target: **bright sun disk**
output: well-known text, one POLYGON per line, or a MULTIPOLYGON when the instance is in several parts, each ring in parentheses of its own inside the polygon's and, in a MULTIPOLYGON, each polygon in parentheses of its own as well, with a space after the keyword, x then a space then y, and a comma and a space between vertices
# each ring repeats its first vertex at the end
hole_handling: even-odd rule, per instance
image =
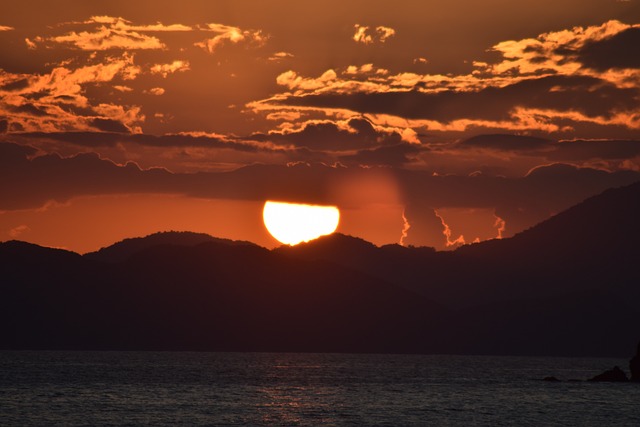
POLYGON ((290 245, 295 245, 302 242, 306 242, 334 232, 338 226, 340 214, 338 208, 334 206, 326 206, 267 201, 264 206, 263 213, 264 224, 271 235, 276 239, 282 243, 290 245))

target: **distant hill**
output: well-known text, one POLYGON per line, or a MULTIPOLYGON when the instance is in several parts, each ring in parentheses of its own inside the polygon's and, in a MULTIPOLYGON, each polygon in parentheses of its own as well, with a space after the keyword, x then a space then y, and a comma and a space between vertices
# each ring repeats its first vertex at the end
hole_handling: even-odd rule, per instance
POLYGON ((204 233, 184 232, 171 231, 155 233, 145 237, 133 238, 129 238, 94 252, 83 255, 87 258, 97 260, 112 262, 118 262, 123 261, 132 255, 143 250, 154 246, 161 245, 193 246, 205 242, 218 242, 231 245, 253 245, 253 243, 242 241, 236 241, 217 238, 204 233))
POLYGON ((335 234, 293 247, 285 246, 270 251, 248 242, 236 242, 195 233, 160 233, 142 238, 129 239, 85 256, 15 241, 0 243, 0 348, 149 349, 186 350, 394 352, 553 355, 628 356, 640 337, 640 228, 640 182, 629 186, 605 191, 512 238, 468 245, 451 252, 395 245, 379 247, 356 237, 335 234))

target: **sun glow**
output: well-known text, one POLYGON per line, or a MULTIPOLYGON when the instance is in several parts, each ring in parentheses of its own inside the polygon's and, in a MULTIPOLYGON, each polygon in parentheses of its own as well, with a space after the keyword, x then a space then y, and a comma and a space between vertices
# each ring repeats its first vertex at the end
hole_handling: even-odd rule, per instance
POLYGON ((290 245, 295 245, 302 242, 306 242, 334 232, 338 226, 340 214, 338 208, 334 206, 326 206, 267 201, 264 206, 263 213, 264 224, 271 235, 276 239, 282 243, 290 245))

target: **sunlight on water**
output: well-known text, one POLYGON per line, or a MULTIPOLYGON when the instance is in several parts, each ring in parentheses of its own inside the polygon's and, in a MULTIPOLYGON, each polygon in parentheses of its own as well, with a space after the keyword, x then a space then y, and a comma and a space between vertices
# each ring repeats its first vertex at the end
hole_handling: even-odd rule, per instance
POLYGON ((564 379, 586 379, 614 365, 626 366, 624 360, 453 356, 308 354, 80 352, 0 352, 0 405, 3 425, 102 425, 106 424, 201 425, 377 425, 497 425, 640 425, 640 386, 633 384, 574 382, 549 383, 539 380, 549 374, 564 379))

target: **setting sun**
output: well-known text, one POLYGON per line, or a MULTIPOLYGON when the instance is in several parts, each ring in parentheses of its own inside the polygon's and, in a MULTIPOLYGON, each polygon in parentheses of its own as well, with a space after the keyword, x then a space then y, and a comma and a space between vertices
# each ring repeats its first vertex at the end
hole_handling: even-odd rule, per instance
POLYGON ((338 208, 334 206, 325 206, 267 201, 264 206, 263 214, 264 224, 271 235, 276 239, 282 243, 292 245, 312 240, 324 235, 332 234, 338 226, 340 214, 338 208))

